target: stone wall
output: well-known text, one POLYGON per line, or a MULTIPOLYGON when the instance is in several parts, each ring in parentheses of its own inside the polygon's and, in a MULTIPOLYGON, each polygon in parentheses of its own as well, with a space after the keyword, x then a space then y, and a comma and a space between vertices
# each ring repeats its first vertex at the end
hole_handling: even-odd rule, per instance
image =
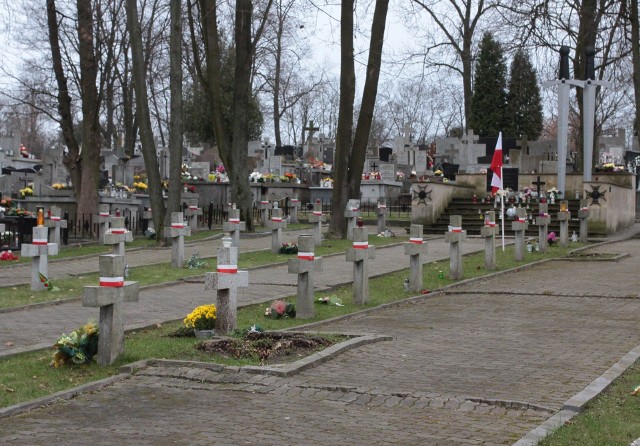
POLYGON ((416 224, 429 225, 434 223, 437 219, 442 214, 453 198, 458 198, 471 197, 474 192, 474 187, 452 183, 425 182, 414 182, 411 189, 412 193, 412 210, 411 223, 416 224))

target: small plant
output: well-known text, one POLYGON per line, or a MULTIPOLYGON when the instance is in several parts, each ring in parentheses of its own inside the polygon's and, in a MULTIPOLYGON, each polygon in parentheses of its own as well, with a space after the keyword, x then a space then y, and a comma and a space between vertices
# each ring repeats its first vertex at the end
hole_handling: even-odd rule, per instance
POLYGON ((298 252, 298 246, 296 242, 290 242, 286 243, 283 243, 278 252, 281 254, 297 254, 298 252))
POLYGON ((200 269, 209 267, 209 263, 200 258, 198 253, 194 253, 188 260, 186 263, 186 268, 191 269, 200 269))
POLYGON ((212 304, 197 307, 190 313, 186 317, 183 321, 187 328, 197 330, 211 330, 215 328, 216 314, 216 306, 212 304))
POLYGON ((35 195, 34 194, 34 192, 32 188, 27 186, 27 187, 24 188, 19 190, 19 192, 22 198, 35 195))
POLYGON ((295 318, 296 312, 294 304, 285 302, 284 300, 275 300, 265 311, 265 317, 271 317, 272 319, 289 318, 295 318))
POLYGON ((99 331, 95 322, 89 321, 84 325, 73 331, 69 335, 63 334, 56 342, 53 347, 57 350, 54 354, 50 365, 56 368, 69 363, 78 364, 82 364, 89 363, 97 352, 99 331))

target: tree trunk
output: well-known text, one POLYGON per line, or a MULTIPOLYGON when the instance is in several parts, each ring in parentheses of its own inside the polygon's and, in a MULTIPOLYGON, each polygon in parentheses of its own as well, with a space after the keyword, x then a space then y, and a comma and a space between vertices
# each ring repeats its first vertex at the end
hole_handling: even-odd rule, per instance
POLYGON ((169 182, 168 215, 172 212, 180 212, 182 185, 180 180, 183 143, 183 118, 182 85, 183 80, 182 67, 182 0, 172 0, 171 5, 170 66, 171 110, 169 136, 170 170, 169 177, 174 180, 169 182))
POLYGON ((148 181, 148 190, 153 217, 154 227, 158 235, 156 241, 158 245, 164 245, 164 238, 160 235, 164 233, 165 209, 160 175, 149 110, 145 74, 145 66, 140 25, 138 19, 137 4, 136 0, 126 0, 127 23, 131 42, 133 83, 136 101, 136 115, 138 119, 142 149, 148 181))
POLYGON ((282 147, 282 141, 280 131, 280 98, 281 69, 282 57, 282 46, 283 24, 281 20, 278 24, 278 30, 276 38, 275 67, 273 90, 273 115, 274 123, 275 143, 276 147, 282 147))
POLYGON ((640 139, 640 30, 638 4, 638 0, 629 0, 630 2, 631 43, 633 74, 634 95, 635 107, 634 135, 640 139))

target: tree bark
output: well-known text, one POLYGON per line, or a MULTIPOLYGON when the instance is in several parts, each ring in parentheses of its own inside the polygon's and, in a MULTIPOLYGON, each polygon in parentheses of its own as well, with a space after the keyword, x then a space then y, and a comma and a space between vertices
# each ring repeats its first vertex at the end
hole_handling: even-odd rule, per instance
POLYGON ((169 137, 170 167, 169 177, 174 180, 169 182, 168 215, 172 212, 179 212, 182 187, 181 181, 177 180, 181 177, 181 167, 183 143, 183 119, 182 86, 183 79, 182 66, 182 0, 172 0, 171 5, 170 64, 170 86, 171 106, 169 137))
POLYGON ((638 0, 630 0, 631 43, 633 74, 634 95, 635 107, 634 135, 640 139, 640 26, 639 22, 640 20, 638 8, 638 0))

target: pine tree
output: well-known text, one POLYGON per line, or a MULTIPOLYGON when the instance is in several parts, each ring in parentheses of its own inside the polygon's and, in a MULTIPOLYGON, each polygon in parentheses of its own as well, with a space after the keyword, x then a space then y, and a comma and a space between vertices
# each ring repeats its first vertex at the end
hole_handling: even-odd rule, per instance
POLYGON ((543 120, 540 90, 536 73, 526 52, 520 49, 515 55, 511 65, 509 85, 509 92, 507 98, 507 127, 505 131, 505 135, 520 138, 526 138, 531 141, 538 139, 542 131, 543 125, 543 120))
POLYGON ((478 60, 476 65, 474 86, 471 109, 471 116, 468 128, 473 130, 481 136, 497 136, 499 132, 504 130, 506 111, 506 68, 504 60, 504 55, 501 45, 496 41, 491 33, 486 32, 480 44, 478 60))

